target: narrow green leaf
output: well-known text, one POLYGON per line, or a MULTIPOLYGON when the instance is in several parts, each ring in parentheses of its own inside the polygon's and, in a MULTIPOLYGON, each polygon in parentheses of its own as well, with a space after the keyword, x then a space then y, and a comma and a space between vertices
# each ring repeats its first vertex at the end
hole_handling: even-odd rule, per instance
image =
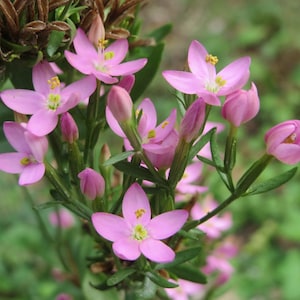
POLYGON ((152 50, 148 57, 148 61, 145 67, 140 71, 136 74, 135 84, 131 92, 131 96, 133 101, 135 101, 141 96, 144 91, 148 86, 154 77, 160 65, 160 60, 161 62, 162 55, 164 48, 164 44, 161 43, 155 46, 148 47, 146 47, 152 50))
POLYGON ((115 164, 126 159, 130 156, 134 154, 134 151, 126 151, 111 157, 103 163, 103 166, 107 166, 115 164))
POLYGON ((189 156, 189 161, 191 161, 199 152, 211 139, 211 136, 216 133, 216 128, 213 128, 206 133, 206 134, 201 137, 197 143, 195 143, 191 149, 189 156))
POLYGON ((154 272, 147 272, 145 275, 153 282, 159 286, 165 288, 173 288, 178 287, 178 285, 174 283, 169 281, 163 277, 154 272))
POLYGON ((51 57, 53 56, 60 46, 65 34, 66 33, 62 31, 52 30, 49 36, 49 41, 47 47, 47 54, 51 57))
POLYGON ((211 151, 212 159, 215 164, 217 169, 221 169, 220 170, 224 168, 223 166, 223 162, 220 156, 220 154, 217 143, 216 138, 216 130, 214 130, 210 136, 210 141, 211 151))
POLYGON ((297 167, 295 167, 279 175, 272 178, 261 183, 251 187, 245 195, 254 195, 264 193, 274 189, 289 181, 296 173, 297 171, 297 167))
POLYGON ((156 265, 155 270, 157 270, 169 268, 183 263, 190 260, 199 254, 201 250, 201 247, 194 247, 176 253, 176 257, 175 258, 172 262, 163 264, 160 264, 156 265))
POLYGON ((171 272, 180 278, 190 281, 198 283, 205 284, 207 281, 206 277, 199 269, 192 266, 193 265, 188 265, 187 264, 183 265, 179 265, 175 267, 167 268, 167 270, 171 272))
POLYGON ((108 278, 106 283, 107 283, 108 286, 113 286, 119 283, 129 276, 136 272, 136 270, 131 268, 126 268, 128 269, 123 269, 117 272, 108 278))

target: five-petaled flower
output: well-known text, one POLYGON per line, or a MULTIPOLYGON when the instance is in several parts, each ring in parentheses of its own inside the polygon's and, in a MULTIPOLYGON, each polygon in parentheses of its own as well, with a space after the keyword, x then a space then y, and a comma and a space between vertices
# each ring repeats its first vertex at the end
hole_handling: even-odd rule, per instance
POLYGON ((92 223, 99 235, 108 240, 113 242, 113 250, 116 256, 122 259, 132 261, 138 259, 142 253, 149 260, 160 263, 170 262, 175 258, 175 254, 172 249, 160 240, 165 239, 175 234, 184 224, 188 217, 188 212, 185 210, 174 210, 163 213, 151 219, 151 208, 146 194, 138 183, 133 183, 125 194, 122 205, 122 209, 123 217, 103 212, 97 212, 92 215, 92 223))
POLYGON ((19 181, 19 185, 28 185, 39 181, 43 176, 45 172, 45 167, 43 160, 48 148, 48 142, 46 137, 40 137, 33 134, 26 129, 26 124, 8 121, 4 123, 3 128, 6 138, 11 145, 17 152, 6 153, 0 154, 0 170, 13 174, 20 174, 19 181))
POLYGON ((76 54, 66 50, 65 52, 65 56, 68 62, 76 69, 85 74, 92 74, 101 81, 107 84, 112 84, 117 82, 119 80, 114 76, 123 76, 133 74, 143 68, 148 60, 143 58, 127 62, 121 63, 127 54, 129 45, 127 39, 121 39, 114 42, 106 48, 104 47, 105 41, 101 39, 99 40, 97 50, 88 38, 82 29, 79 28, 74 39, 73 43, 76 53, 76 54))
POLYGON ((249 68, 251 62, 250 57, 243 57, 236 60, 231 63, 219 72, 217 74, 215 65, 217 64, 218 58, 208 53, 202 44, 195 40, 190 45, 188 53, 188 65, 191 72, 183 71, 178 71, 168 70, 163 72, 163 76, 168 82, 172 86, 179 91, 188 94, 196 94, 200 97, 202 97, 207 104, 218 106, 220 102, 219 96, 225 96, 243 87, 250 75, 249 68))
POLYGON ((63 113, 76 106, 81 101, 90 96, 94 91, 96 87, 96 79, 92 76, 85 77, 65 87, 60 81, 49 62, 44 61, 37 64, 33 69, 32 78, 35 91, 23 89, 11 89, 3 91, 0 95, 6 106, 18 113, 32 115, 28 123, 28 129, 34 134, 40 136, 46 135, 54 130, 58 122, 58 116, 63 113))

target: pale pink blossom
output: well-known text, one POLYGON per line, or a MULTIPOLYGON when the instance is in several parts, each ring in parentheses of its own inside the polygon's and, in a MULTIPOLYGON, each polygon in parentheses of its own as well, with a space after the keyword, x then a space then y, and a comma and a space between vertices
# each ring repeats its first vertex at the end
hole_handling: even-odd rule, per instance
POLYGON ((175 300, 187 300, 191 299, 192 296, 197 297, 197 299, 204 295, 205 289, 205 285, 204 285, 181 279, 176 280, 178 281, 171 280, 169 281, 178 284, 179 286, 175 288, 166 288, 165 290, 170 299, 175 300))
POLYGON ((265 142, 267 147, 266 152, 285 164, 297 164, 300 160, 300 120, 290 120, 281 123, 275 126, 268 131, 265 136, 265 142))
POLYGON ((28 123, 28 129, 34 134, 40 136, 46 135, 54 130, 58 122, 58 116, 63 113, 76 106, 81 101, 90 96, 94 91, 96 87, 96 82, 94 76, 89 76, 81 79, 67 86, 62 85, 59 79, 49 63, 45 61, 42 61, 33 68, 32 80, 35 91, 20 89, 12 89, 3 91, 0 95, 6 106, 19 113, 28 115, 32 115, 28 123))
POLYGON ((172 86, 179 91, 188 94, 196 94, 200 97, 202 97, 207 104, 214 105, 219 105, 221 104, 219 96, 225 96, 243 87, 247 81, 250 74, 249 70, 250 62, 250 57, 243 57, 234 61, 217 73, 215 65, 218 61, 218 57, 209 54, 202 44, 195 40, 190 45, 188 53, 188 65, 191 72, 183 71, 178 71, 168 70, 163 72, 163 76, 168 82, 172 86))
POLYGON ((171 248, 161 241, 175 234, 184 224, 188 217, 188 212, 185 210, 175 210, 166 212, 162 214, 158 215, 151 219, 151 208, 146 194, 138 183, 133 183, 125 194, 122 204, 122 209, 123 217, 108 213, 101 212, 97 212, 92 215, 92 223, 99 235, 112 242, 112 247, 115 255, 122 259, 132 261, 138 259, 142 253, 147 258, 152 261, 160 263, 164 263, 172 261, 175 257, 175 253, 171 248))
POLYGON ((228 95, 225 100, 224 104, 222 108, 222 116, 232 124, 236 127, 238 127, 254 118, 257 114, 260 106, 260 102, 255 84, 252 83, 251 87, 248 91, 244 90, 238 90, 233 93, 228 95))
POLYGON ((105 187, 105 183, 104 179, 101 174, 90 168, 86 168, 78 174, 78 178, 80 179, 80 187, 81 191, 89 200, 93 200, 97 197, 101 197, 104 193, 105 187))
MULTIPOLYGON (((229 229, 232 225, 232 220, 230 212, 224 212, 221 216, 217 215, 211 218, 205 222, 199 225, 198 228, 205 233, 208 237, 212 239, 216 239, 220 237, 223 232, 229 229)), ((192 219, 200 219, 206 215, 209 212, 216 208, 218 204, 209 194, 200 202, 195 203, 191 211, 191 215, 192 219)))
POLYGON ((87 75, 93 74, 97 79, 107 84, 112 84, 117 82, 119 80, 115 76, 123 76, 133 74, 143 68, 148 60, 143 58, 122 63, 126 56, 128 51, 129 45, 127 39, 121 39, 117 40, 105 48, 103 42, 105 41, 100 41, 97 50, 81 28, 78 28, 73 43, 76 53, 75 54, 67 50, 65 52, 65 56, 67 60, 74 68, 87 75))
POLYGON ((8 141, 17 152, 6 153, 0 154, 0 170, 13 174, 20 174, 19 181, 19 185, 27 185, 35 183, 42 179, 46 170, 43 161, 48 148, 48 142, 46 138, 37 136, 28 131, 25 123, 17 123, 8 121, 4 123, 3 128, 4 133, 8 141))
POLYGON ((73 215, 66 209, 64 208, 62 208, 57 211, 54 211, 49 214, 49 219, 50 223, 54 226, 58 226, 62 228, 68 228, 72 227, 75 223, 75 220, 73 215))

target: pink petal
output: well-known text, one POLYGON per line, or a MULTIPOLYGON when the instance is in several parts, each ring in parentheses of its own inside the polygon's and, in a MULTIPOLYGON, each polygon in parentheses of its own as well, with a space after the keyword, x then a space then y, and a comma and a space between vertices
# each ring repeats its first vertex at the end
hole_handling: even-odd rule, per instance
POLYGON ((98 57, 97 56, 97 52, 95 48, 88 38, 84 31, 80 28, 78 28, 74 39, 73 42, 74 47, 76 52, 78 55, 79 56, 83 58, 85 57, 90 59, 98 57))
POLYGON ((31 164, 30 164, 25 167, 20 175, 19 180, 19 185, 25 186, 23 185, 29 185, 37 182, 43 178, 45 171, 45 167, 43 163, 33 163, 31 164))
POLYGON ((234 61, 228 65, 217 74, 217 78, 219 76, 224 80, 226 81, 226 84, 219 90, 218 95, 225 95, 233 92, 238 89, 242 88, 247 82, 249 78, 250 74, 249 68, 250 66, 251 61, 250 57, 243 57, 234 61))
POLYGON ((112 247, 115 254, 117 256, 122 259, 132 261, 137 259, 141 254, 141 252, 139 248, 139 242, 133 239, 129 238, 123 238, 113 243, 113 247, 112 247))
POLYGON ((30 152, 38 162, 43 162, 44 157, 48 149, 48 141, 46 137, 42 136, 40 137, 32 134, 31 132, 27 131, 24 133, 25 139, 30 148, 30 152))
POLYGON ((163 76, 172 87, 183 93, 190 94, 197 94, 201 86, 201 83, 199 79, 193 74, 189 72, 181 71, 164 71, 162 74, 163 76))
POLYGON ((110 52, 111 52, 114 54, 111 59, 105 61, 108 63, 106 64, 112 66, 120 64, 120 62, 122 62, 126 56, 128 51, 128 43, 127 39, 120 39, 118 40, 117 40, 110 45, 104 50, 104 54, 110 52))
POLYGON ((48 82, 48 80, 56 76, 56 74, 48 61, 42 61, 40 62, 34 66, 32 72, 32 78, 33 84, 35 91, 36 91, 41 94, 46 95, 49 93, 50 89, 48 82))
POLYGON ((140 104, 138 107, 137 112, 142 111, 143 112, 138 126, 138 131, 142 137, 146 136, 150 130, 154 129, 156 125, 157 121, 157 116, 155 107, 153 103, 149 98, 145 98, 140 104))
POLYGON ((93 73, 95 77, 99 80, 107 84, 113 84, 118 82, 118 79, 116 78, 114 78, 110 75, 104 72, 98 71, 95 67, 92 71, 92 75, 93 73))
POLYGON ((135 81, 135 76, 130 74, 131 75, 128 75, 124 76, 120 82, 119 81, 118 86, 122 87, 129 93, 130 93, 134 85, 135 81))
POLYGON ((174 211, 169 211, 164 213, 157 216, 152 219, 147 227, 147 231, 148 230, 151 237, 155 239, 164 239, 169 237, 179 231, 186 221, 188 217, 188 212, 185 210, 172 210, 174 211))
POLYGON ((40 110, 40 111, 32 116, 29 121, 27 127, 27 129, 37 136, 44 136, 48 134, 55 129, 56 126, 58 122, 58 117, 55 111, 45 110, 40 110))
POLYGON ((129 228, 125 220, 119 216, 108 213, 101 212, 97 212, 93 214, 92 215, 91 219, 94 227, 98 234, 105 238, 106 239, 113 242, 130 236, 131 233, 129 228))
POLYGON ((286 164, 290 164, 291 165, 300 162, 300 146, 296 144, 292 144, 285 143, 278 145, 276 149, 273 150, 271 154, 277 158, 279 160, 286 164))
POLYGON ((135 73, 142 69, 146 64, 147 63, 147 59, 142 59, 144 58, 122 63, 118 65, 112 66, 109 67, 109 74, 113 76, 121 76, 130 75, 135 73))
POLYGON ((143 255, 150 260, 159 263, 165 263, 173 261, 175 257, 175 252, 168 246, 162 242, 154 239, 149 238, 147 239, 142 241, 140 245, 140 249, 143 255))
POLYGON ((138 183, 133 183, 129 188, 125 194, 122 205, 122 209, 123 215, 126 221, 132 225, 139 223, 146 225, 149 223, 151 216, 151 210, 150 206, 149 201, 144 191, 138 183))
POLYGON ((34 91, 22 89, 13 89, 9 90, 5 90, 0 94, 3 101, 6 106, 15 111, 24 114, 33 114, 43 107, 44 104, 46 99, 43 95, 38 93, 34 91))
POLYGON ((114 133, 123 138, 127 137, 126 136, 120 126, 118 122, 113 115, 110 110, 108 106, 106 106, 106 119, 109 126, 114 133))
POLYGON ((0 170, 5 172, 13 174, 17 174, 22 172, 24 168, 24 166, 20 163, 23 158, 28 157, 28 154, 26 153, 2 153, 4 154, 0 154, 0 170))
POLYGON ((204 90, 201 89, 197 94, 199 97, 203 98, 204 102, 210 105, 216 106, 220 106, 221 104, 221 102, 218 96, 214 93, 204 90))
POLYGON ((67 50, 64 52, 65 56, 65 57, 71 66, 72 66, 79 71, 84 74, 92 74, 92 73, 95 69, 93 62, 94 60, 95 62, 97 61, 97 57, 80 56, 73 53, 67 50))
POLYGON ((31 153, 31 150, 26 141, 24 134, 26 130, 21 124, 14 122, 10 121, 6 121, 3 126, 3 130, 8 141, 15 150, 19 152, 30 153, 31 153))

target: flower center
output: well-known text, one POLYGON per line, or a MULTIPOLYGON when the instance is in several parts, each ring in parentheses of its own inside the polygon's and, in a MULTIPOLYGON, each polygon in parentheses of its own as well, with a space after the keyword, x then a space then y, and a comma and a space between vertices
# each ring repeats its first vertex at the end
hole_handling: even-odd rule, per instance
POLYGON ((48 96, 48 100, 47 105, 48 109, 52 110, 56 110, 59 106, 61 101, 61 96, 58 94, 52 94, 51 92, 48 96))
POLYGON ((112 51, 107 51, 109 52, 105 52, 104 55, 104 59, 107 60, 111 60, 115 55, 116 54, 112 51))
POLYGON ((20 160, 20 164, 24 166, 28 166, 31 162, 32 164, 32 161, 30 157, 25 157, 20 160))
POLYGON ((222 87, 226 84, 226 80, 225 80, 220 76, 218 76, 216 77, 214 82, 211 82, 207 83, 206 88, 209 91, 213 93, 217 93, 220 89, 222 87))
POLYGON ((57 76, 53 77, 46 82, 49 84, 51 90, 53 90, 58 87, 60 86, 60 81, 58 77, 57 76))
POLYGON ((212 65, 216 65, 218 62, 218 57, 216 56, 210 55, 212 54, 207 54, 205 60, 206 62, 212 64, 212 65))
POLYGON ((154 129, 153 129, 149 131, 148 134, 147 138, 150 139, 155 137, 156 135, 156 133, 154 129))
POLYGON ((140 224, 138 224, 134 227, 132 236, 135 240, 140 241, 141 241, 147 238, 148 237, 148 233, 144 226, 140 224))
POLYGON ((284 143, 291 144, 295 143, 296 137, 297 137, 295 133, 292 133, 291 135, 286 138, 283 142, 284 143))

